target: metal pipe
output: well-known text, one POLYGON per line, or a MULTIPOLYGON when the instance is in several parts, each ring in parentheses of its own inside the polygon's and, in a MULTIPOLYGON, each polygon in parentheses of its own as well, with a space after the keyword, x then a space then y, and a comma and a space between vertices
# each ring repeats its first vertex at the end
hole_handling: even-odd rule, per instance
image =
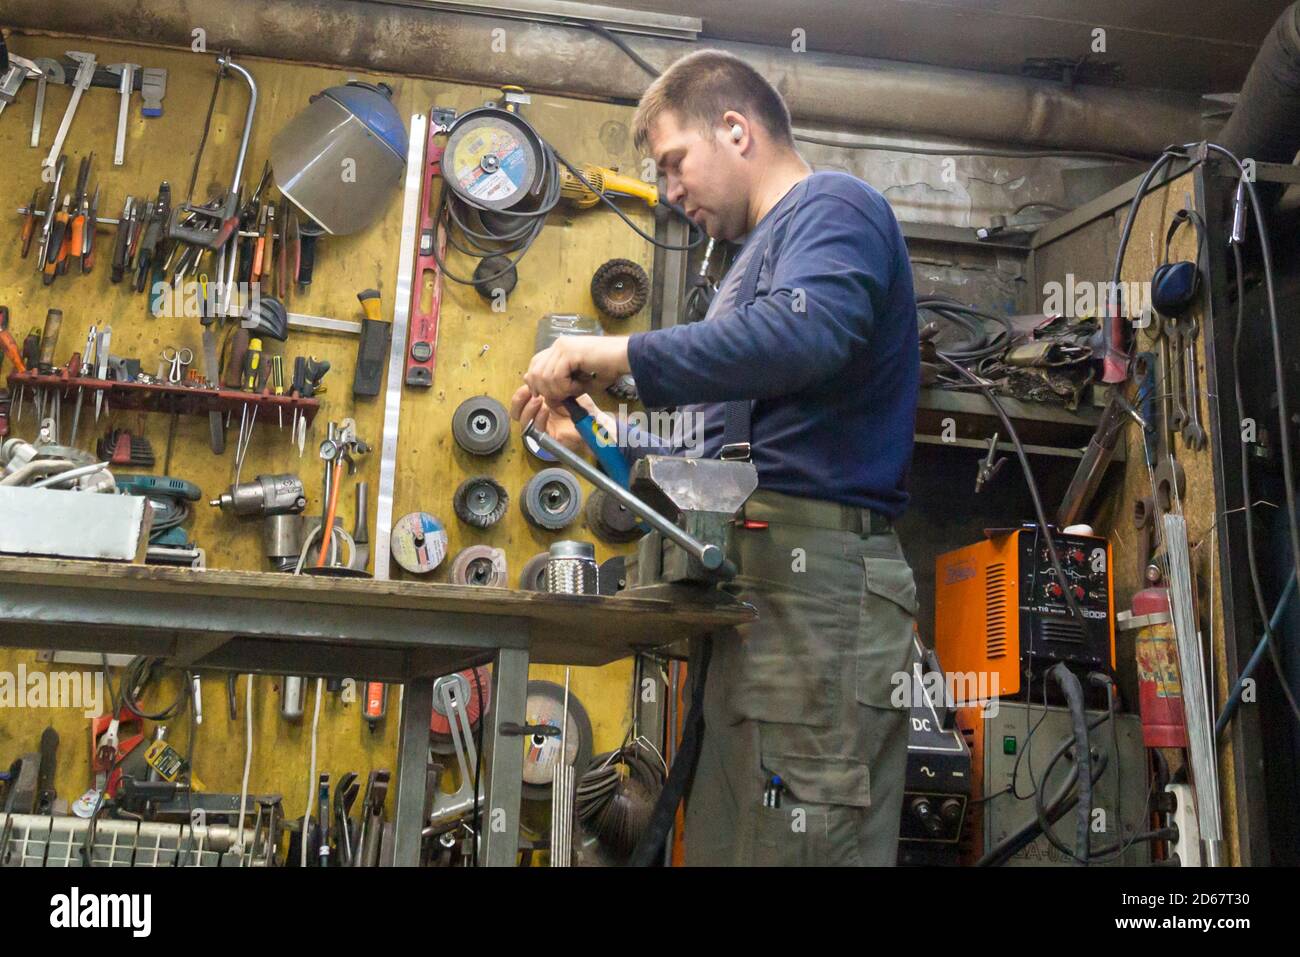
POLYGON ((523 429, 524 438, 531 437, 541 447, 592 483, 614 497, 631 511, 696 558, 706 570, 721 570, 726 556, 718 545, 702 543, 580 456, 542 432, 536 430, 530 421, 523 429))
MULTIPOLYGON (((532 91, 608 100, 637 100, 651 78, 608 40, 584 29, 416 7, 337 0, 102 0, 6 0, 0 22, 27 30, 88 35, 190 50, 194 25, 209 23, 222 46, 243 55, 255 55, 489 86, 520 84, 532 91), (484 38, 496 27, 506 39, 508 55, 483 57, 484 38)), ((708 41, 745 59, 781 89, 798 124, 873 131, 889 130, 988 142, 1117 152, 1137 156, 1155 156, 1167 143, 1200 140, 1207 134, 1196 95, 1081 85, 1070 88, 1046 81, 842 55, 793 52, 783 47, 708 41)), ((659 70, 703 44, 635 36, 627 42, 659 70)))
POLYGON ((249 87, 250 94, 231 190, 232 195, 238 196, 258 97, 257 85, 250 72, 235 62, 228 56, 220 56, 217 61, 219 67, 223 69, 229 68, 241 76, 249 87))

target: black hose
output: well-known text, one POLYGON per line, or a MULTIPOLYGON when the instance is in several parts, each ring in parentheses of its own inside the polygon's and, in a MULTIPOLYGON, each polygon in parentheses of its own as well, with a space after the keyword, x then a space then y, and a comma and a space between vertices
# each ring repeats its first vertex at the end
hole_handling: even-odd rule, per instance
POLYGON ((712 650, 712 638, 707 636, 695 642, 689 666, 689 679, 692 686, 690 709, 684 721, 682 741, 668 774, 668 778, 657 800, 648 825, 629 861, 630 865, 636 867, 654 866, 662 862, 665 842, 674 822, 678 805, 688 795, 697 763, 705 729, 704 712, 704 692, 712 650))
MULTIPOLYGON (((1064 662, 1059 662, 1049 670, 1048 675, 1055 679, 1066 700, 1072 722, 1080 784, 1076 829, 1076 858, 1086 866, 1089 858, 1089 845, 1092 805, 1092 785, 1089 731, 1085 712, 1082 687, 1078 679, 1064 662)), ((1042 819, 1041 787, 1036 800, 1036 806, 1042 819)), ((1050 772, 1050 767, 1044 775, 1044 782, 1050 772)))

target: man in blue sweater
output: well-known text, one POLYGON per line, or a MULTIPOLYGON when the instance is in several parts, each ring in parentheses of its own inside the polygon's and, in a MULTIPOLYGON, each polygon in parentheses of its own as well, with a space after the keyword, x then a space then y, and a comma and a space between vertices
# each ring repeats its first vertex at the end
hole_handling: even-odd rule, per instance
MULTIPOLYGON (((533 358, 511 412, 576 449, 583 445, 560 403, 570 395, 595 411, 587 393, 631 372, 646 407, 675 407, 698 422, 703 455, 753 459, 760 485, 736 523, 731 557, 740 573, 728 588, 757 607, 760 621, 717 639, 706 689, 704 742, 688 803, 685 840, 688 864, 892 864, 896 856, 907 742, 907 711, 891 704, 891 692, 908 670, 916 600, 913 576, 892 526, 906 506, 919 371, 915 305, 908 254, 897 221, 879 193, 849 174, 812 171, 795 150, 788 111, 777 90, 742 60, 720 51, 702 50, 678 61, 649 87, 633 120, 637 144, 650 150, 667 183, 667 196, 714 239, 745 241, 702 321, 624 337, 564 337, 533 358)), ((601 413, 606 426, 621 436, 628 457, 646 452, 638 438, 601 413)))

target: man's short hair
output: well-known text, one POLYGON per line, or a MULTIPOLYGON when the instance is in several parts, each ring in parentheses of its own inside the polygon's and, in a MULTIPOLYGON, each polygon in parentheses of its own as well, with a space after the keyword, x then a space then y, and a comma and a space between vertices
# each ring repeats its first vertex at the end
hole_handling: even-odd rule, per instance
POLYGON ((696 124, 708 131, 721 124, 723 115, 729 110, 735 110, 760 124, 776 142, 794 147, 789 110, 780 94, 764 76, 737 56, 718 49, 704 49, 692 53, 676 61, 650 85, 641 99, 633 119, 634 140, 639 149, 647 147, 650 129, 664 112, 674 113, 683 125, 696 124))

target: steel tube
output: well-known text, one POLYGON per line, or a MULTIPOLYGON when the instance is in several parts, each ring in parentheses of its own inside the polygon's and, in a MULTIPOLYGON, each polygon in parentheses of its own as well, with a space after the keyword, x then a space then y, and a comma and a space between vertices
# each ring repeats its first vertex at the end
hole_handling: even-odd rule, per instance
MULTIPOLYGON (((241 55, 257 55, 385 73, 431 77, 495 88, 510 82, 534 91, 606 100, 637 100, 651 78, 611 42, 585 29, 399 5, 338 0, 102 0, 6 0, 0 21, 11 27, 103 37, 190 50, 194 25, 208 24, 210 41, 241 55), (483 56, 485 42, 496 28, 508 46, 505 55, 483 56)), ((1153 157, 1168 143, 1200 140, 1207 132, 1196 95, 1081 85, 1070 88, 1046 81, 843 55, 793 52, 784 47, 708 41, 747 60, 782 91, 798 124, 872 131, 887 130, 989 142, 1118 152, 1153 157)), ((635 36, 627 42, 659 70, 704 44, 635 36)))
POLYGON ((524 436, 533 438, 540 446, 593 484, 607 492, 662 534, 673 541, 700 561, 704 568, 712 571, 722 568, 725 557, 720 547, 699 541, 583 458, 544 433, 536 430, 531 422, 524 427, 524 436))

